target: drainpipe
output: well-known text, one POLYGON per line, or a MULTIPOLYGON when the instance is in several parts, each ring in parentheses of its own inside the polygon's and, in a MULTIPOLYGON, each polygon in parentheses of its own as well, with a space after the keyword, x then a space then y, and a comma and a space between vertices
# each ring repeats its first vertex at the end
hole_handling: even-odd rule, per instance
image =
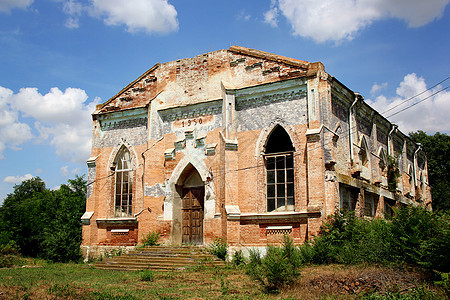
POLYGON ((387 147, 387 152, 388 156, 391 156, 391 136, 394 131, 397 130, 398 126, 399 125, 392 124, 392 128, 388 135, 387 144, 388 144, 387 147))
POLYGON ((362 99, 362 96, 358 93, 354 93, 355 97, 355 99, 351 106, 349 110, 349 134, 350 152, 350 160, 352 165, 353 163, 354 158, 353 149, 353 133, 352 110, 354 106, 355 106, 358 101, 358 100, 362 99))
POLYGON ((414 180, 415 188, 417 185, 417 178, 416 174, 417 166, 417 153, 422 149, 422 145, 419 143, 416 144, 418 147, 414 153, 414 160, 413 165, 414 171, 413 169, 414 175, 414 180))

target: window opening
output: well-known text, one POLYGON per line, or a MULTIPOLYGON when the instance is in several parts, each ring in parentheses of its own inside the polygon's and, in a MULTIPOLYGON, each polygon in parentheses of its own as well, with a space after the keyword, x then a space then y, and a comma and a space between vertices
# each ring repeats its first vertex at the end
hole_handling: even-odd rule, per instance
POLYGON ((132 216, 132 199, 133 197, 132 192, 133 172, 132 165, 132 161, 130 153, 127 148, 123 148, 119 153, 116 161, 115 182, 115 208, 114 217, 127 217, 132 216))
POLYGON ((384 171, 387 165, 387 157, 385 152, 384 149, 381 149, 379 153, 379 157, 380 161, 379 162, 379 166, 382 171, 384 171))
POLYGON ((365 201, 364 212, 364 216, 369 217, 373 217, 375 216, 376 208, 378 204, 378 196, 374 194, 369 193, 365 193, 364 197, 365 201))
POLYGON ((356 209, 356 205, 358 198, 359 194, 359 190, 340 185, 340 205, 341 211, 345 212, 349 211, 353 211, 356 209))
POLYGON ((276 126, 269 137, 266 147, 265 161, 266 165, 267 200, 267 211, 290 211, 294 210, 294 158, 293 156, 294 148, 287 132, 280 126, 276 126))
POLYGON ((368 157, 367 144, 364 137, 363 137, 360 144, 359 158, 362 165, 366 167, 367 167, 368 163, 368 157))

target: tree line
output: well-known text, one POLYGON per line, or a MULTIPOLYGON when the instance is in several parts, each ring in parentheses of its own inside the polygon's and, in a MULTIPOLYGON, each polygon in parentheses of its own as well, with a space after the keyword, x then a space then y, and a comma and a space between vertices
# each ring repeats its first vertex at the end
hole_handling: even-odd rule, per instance
POLYGON ((16 248, 24 256, 41 258, 57 262, 77 261, 81 259, 80 245, 82 240, 81 217, 85 211, 86 197, 86 179, 78 176, 74 179, 69 179, 67 184, 62 184, 58 190, 49 190, 41 178, 35 177, 14 186, 14 192, 7 195, 0 209, 0 247, 16 248))

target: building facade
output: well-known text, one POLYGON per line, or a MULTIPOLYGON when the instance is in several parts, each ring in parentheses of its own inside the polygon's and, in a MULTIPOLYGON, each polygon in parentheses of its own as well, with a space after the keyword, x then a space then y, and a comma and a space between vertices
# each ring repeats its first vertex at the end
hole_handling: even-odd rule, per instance
POLYGON ((169 244, 208 244, 218 237, 225 238, 231 247, 261 247, 278 242, 285 233, 291 235, 296 243, 301 243, 316 236, 325 217, 340 209, 353 210, 362 217, 382 217, 397 205, 431 205, 426 159, 422 149, 366 103, 362 96, 352 91, 326 72, 322 62, 311 63, 242 47, 233 46, 227 49, 156 65, 104 103, 98 106, 93 114, 92 156, 88 161, 88 195, 85 213, 82 218, 83 228, 82 250, 85 256, 94 256, 113 247, 134 247, 149 232, 160 232, 162 242, 169 244), (396 180, 388 179, 387 170, 393 163, 397 164, 401 176, 396 180))

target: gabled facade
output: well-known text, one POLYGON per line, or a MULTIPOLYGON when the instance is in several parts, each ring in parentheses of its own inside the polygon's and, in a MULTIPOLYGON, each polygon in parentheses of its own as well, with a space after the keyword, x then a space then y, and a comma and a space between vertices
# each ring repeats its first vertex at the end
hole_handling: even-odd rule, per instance
POLYGON ((88 197, 83 222, 83 249, 85 257, 96 255, 112 247, 137 245, 148 232, 155 231, 161 233, 161 240, 168 244, 206 244, 221 236, 233 247, 260 247, 276 242, 285 234, 290 234, 296 243, 302 243, 317 234, 324 218, 339 209, 355 210, 359 216, 382 217, 395 205, 431 205, 426 159, 418 146, 364 102, 363 97, 352 91, 326 72, 321 62, 311 63, 242 47, 234 46, 228 49, 156 65, 105 103, 98 106, 93 114, 92 156, 88 161, 88 197), (390 156, 398 162, 400 176, 396 189, 389 191, 386 171, 390 156))

